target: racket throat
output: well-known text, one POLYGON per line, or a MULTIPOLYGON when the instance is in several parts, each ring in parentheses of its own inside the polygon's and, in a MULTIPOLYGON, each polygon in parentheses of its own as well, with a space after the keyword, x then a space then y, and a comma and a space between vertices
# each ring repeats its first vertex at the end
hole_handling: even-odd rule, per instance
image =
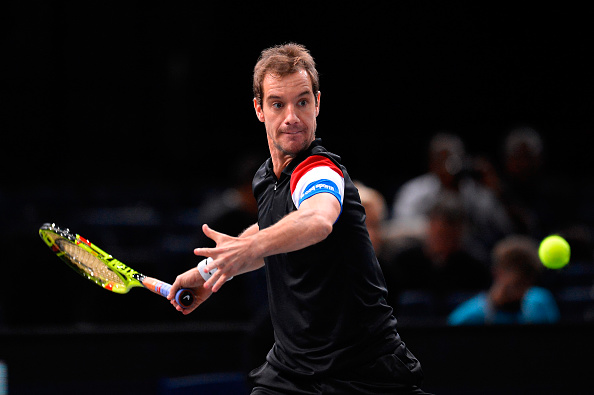
POLYGON ((141 283, 144 283, 144 281, 147 277, 146 276, 142 274, 137 272, 132 275, 133 278, 141 283))

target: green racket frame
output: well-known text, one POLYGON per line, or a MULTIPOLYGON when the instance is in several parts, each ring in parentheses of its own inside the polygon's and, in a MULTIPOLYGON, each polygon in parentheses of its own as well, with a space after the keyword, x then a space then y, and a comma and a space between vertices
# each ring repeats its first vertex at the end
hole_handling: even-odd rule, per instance
MULTIPOLYGON (((170 284, 142 274, 126 265, 78 234, 71 233, 69 229, 61 229, 54 224, 46 223, 40 227, 39 232, 40 236, 47 246, 72 269, 84 277, 105 289, 120 294, 125 294, 135 287, 141 287, 163 296, 167 297, 171 288, 170 284)), ((176 301, 184 308, 190 307, 195 299, 193 292, 187 289, 181 289, 176 294, 176 301)))

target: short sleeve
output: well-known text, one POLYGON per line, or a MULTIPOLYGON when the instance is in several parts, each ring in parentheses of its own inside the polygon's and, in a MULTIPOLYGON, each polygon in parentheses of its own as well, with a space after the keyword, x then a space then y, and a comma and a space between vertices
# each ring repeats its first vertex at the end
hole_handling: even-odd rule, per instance
POLYGON ((299 208, 302 202, 311 197, 319 193, 329 193, 336 197, 342 207, 344 195, 344 179, 342 171, 336 164, 326 157, 318 155, 313 155, 305 160, 296 167, 292 174, 290 183, 292 199, 296 207, 299 208))

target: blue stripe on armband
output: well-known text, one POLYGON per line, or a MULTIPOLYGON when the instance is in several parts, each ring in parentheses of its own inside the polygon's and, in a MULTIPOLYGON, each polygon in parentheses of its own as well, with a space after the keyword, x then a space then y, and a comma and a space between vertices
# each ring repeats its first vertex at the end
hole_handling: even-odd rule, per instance
POLYGON ((339 188, 337 186, 334 182, 328 179, 321 179, 308 184, 303 195, 299 200, 299 205, 301 205, 303 201, 319 193, 329 193, 335 196, 338 200, 341 206, 342 211, 342 199, 339 188))

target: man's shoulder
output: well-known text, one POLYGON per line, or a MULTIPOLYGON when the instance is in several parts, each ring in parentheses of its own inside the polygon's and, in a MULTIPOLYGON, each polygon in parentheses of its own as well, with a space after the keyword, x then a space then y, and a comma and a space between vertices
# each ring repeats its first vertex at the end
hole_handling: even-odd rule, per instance
POLYGON ((273 181, 272 161, 269 157, 259 168, 256 172, 253 178, 252 184, 252 188, 253 192, 257 195, 262 188, 269 183, 273 181))
POLYGON ((312 143, 308 149, 309 156, 316 155, 327 157, 338 165, 342 164, 341 163, 341 158, 340 156, 329 151, 322 145, 321 139, 315 139, 312 143))

